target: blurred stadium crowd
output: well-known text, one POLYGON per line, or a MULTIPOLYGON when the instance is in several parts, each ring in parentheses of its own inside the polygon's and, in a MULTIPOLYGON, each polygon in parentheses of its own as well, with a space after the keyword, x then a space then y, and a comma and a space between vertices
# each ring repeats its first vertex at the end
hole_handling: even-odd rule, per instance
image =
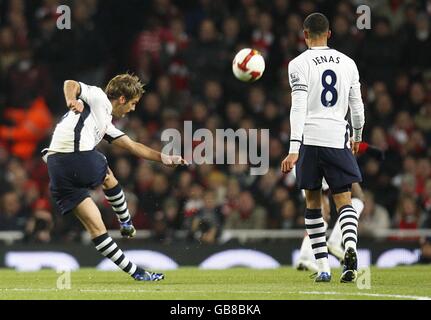
MULTIPOLYGON (((310 12, 321 11, 330 18, 332 33, 329 45, 352 57, 359 67, 366 111, 365 141, 385 151, 383 155, 364 154, 358 159, 364 177, 365 205, 359 232, 370 235, 377 229, 395 228, 408 229, 431 228, 431 58, 430 1, 379 0, 375 1, 247 0, 230 1, 202 0, 185 1, 165 0, 140 1, 90 0, 63 1, 51 0, 0 0, 0 230, 24 230, 28 240, 42 242, 79 240, 82 228, 73 217, 61 217, 49 196, 47 168, 39 156, 40 149, 47 146, 55 123, 66 111, 62 90, 63 81, 68 78, 103 87, 114 74, 134 71, 146 84, 146 92, 135 112, 114 123, 133 138, 156 149, 161 149, 160 133, 167 128, 182 128, 184 120, 192 120, 194 128, 270 128, 270 170, 265 176, 250 176, 247 165, 204 165, 173 169, 132 157, 121 150, 104 143, 99 147, 107 156, 111 167, 126 191, 129 208, 137 228, 154 230, 154 238, 167 243, 174 239, 175 230, 187 230, 191 239, 213 244, 222 229, 284 229, 303 228, 303 200, 291 177, 282 176, 279 167, 288 150, 290 97, 287 69, 288 62, 306 49, 302 36, 302 20, 310 12), (245 84, 233 78, 230 65, 235 52, 243 47, 254 47, 264 55, 267 65, 263 78, 252 84, 245 84), (371 30, 357 30, 356 25, 356 6, 366 3, 371 7, 371 30), (56 24, 59 4, 69 4, 72 15, 71 30, 59 30, 56 24)), ((116 218, 99 189, 93 194, 109 228, 118 228, 116 218)))

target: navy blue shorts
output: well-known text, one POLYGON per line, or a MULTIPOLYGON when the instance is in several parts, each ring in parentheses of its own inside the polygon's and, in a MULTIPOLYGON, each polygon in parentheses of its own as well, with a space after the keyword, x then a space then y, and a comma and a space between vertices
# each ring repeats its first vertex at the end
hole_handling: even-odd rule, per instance
POLYGON ((299 151, 299 158, 296 167, 296 174, 298 186, 302 189, 311 190, 321 189, 322 185, 322 178, 325 178, 332 192, 333 191, 356 182, 361 182, 362 178, 360 170, 356 160, 351 150, 347 148, 343 149, 306 145, 302 145, 299 151))
POLYGON ((60 210, 63 215, 69 212, 79 205, 84 199, 90 196, 89 189, 94 189, 102 184, 106 176, 108 166, 106 157, 101 153, 95 150, 90 151, 85 151, 69 153, 56 153, 49 156, 47 162, 50 181, 50 191, 60 210))

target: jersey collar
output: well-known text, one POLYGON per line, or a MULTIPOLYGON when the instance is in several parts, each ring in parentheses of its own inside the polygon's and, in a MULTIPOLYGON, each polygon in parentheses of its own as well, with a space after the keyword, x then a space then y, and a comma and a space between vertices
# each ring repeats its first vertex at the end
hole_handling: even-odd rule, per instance
POLYGON ((310 47, 309 50, 324 50, 331 49, 330 47, 326 46, 316 46, 314 47, 310 47))

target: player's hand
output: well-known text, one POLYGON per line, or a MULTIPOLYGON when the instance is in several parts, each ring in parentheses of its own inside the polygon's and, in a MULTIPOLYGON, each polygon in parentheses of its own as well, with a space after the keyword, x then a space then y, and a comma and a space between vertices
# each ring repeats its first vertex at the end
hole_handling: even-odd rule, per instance
POLYGON ((356 142, 352 140, 350 140, 350 144, 353 155, 354 155, 358 154, 359 150, 359 147, 361 142, 356 142))
POLYGON ((82 101, 74 99, 75 100, 69 100, 67 101, 67 105, 71 111, 72 111, 76 114, 80 113, 84 110, 84 106, 82 101))
POLYGON ((295 165, 298 160, 299 154, 297 153, 292 153, 294 154, 290 154, 282 161, 281 166, 281 171, 284 173, 288 173, 293 169, 295 165))
POLYGON ((175 167, 179 165, 189 165, 189 163, 179 155, 167 155, 162 153, 161 156, 162 162, 166 165, 171 167, 175 167))

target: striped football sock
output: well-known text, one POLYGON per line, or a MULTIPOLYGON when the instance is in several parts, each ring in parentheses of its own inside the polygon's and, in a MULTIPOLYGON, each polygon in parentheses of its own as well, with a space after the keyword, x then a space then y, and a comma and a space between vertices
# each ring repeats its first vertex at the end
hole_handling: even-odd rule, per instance
POLYGON ((326 241, 326 226, 322 216, 321 209, 309 209, 307 208, 305 212, 305 222, 306 230, 309 236, 314 256, 320 272, 326 272, 330 273, 328 258, 328 251, 326 241))
POLYGON ((128 258, 124 254, 122 251, 107 233, 106 233, 97 237, 92 240, 97 250, 104 256, 109 259, 113 262, 121 269, 131 275, 133 275, 137 269, 137 267, 134 263, 130 262, 128 258))
POLYGON ((108 189, 104 190, 105 196, 105 197, 115 212, 119 221, 119 222, 124 223, 130 221, 131 218, 128 210, 125 195, 119 183, 116 186, 110 189, 108 189))
POLYGON ((358 216, 356 210, 350 205, 346 205, 341 207, 339 211, 339 220, 340 226, 342 233, 342 238, 343 244, 346 249, 350 247, 356 250, 357 240, 358 216))
MULTIPOLYGON (((338 218, 334 226, 331 234, 328 240, 328 244, 331 245, 335 246, 339 246, 343 245, 342 234, 342 233, 339 220, 338 218)), ((363 210, 364 206, 364 202, 357 198, 352 198, 352 206, 358 214, 358 218, 359 218, 363 210)))

